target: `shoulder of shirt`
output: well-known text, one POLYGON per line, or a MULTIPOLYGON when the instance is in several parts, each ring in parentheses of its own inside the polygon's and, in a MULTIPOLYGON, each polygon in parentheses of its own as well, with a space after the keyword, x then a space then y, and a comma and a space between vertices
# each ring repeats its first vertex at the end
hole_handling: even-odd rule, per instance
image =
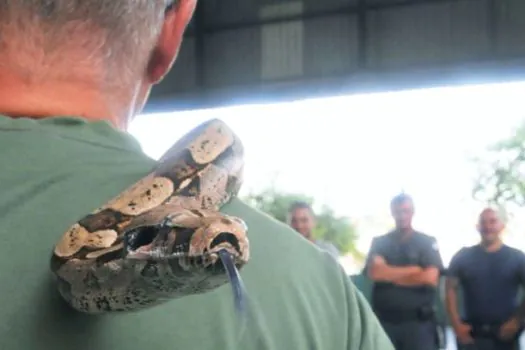
POLYGON ((502 246, 504 247, 510 251, 514 256, 525 256, 525 252, 521 250, 511 246, 506 245, 502 246))
POLYGON ((372 242, 379 242, 389 238, 394 231, 390 231, 384 234, 373 237, 372 242))
POLYGON ((315 240, 315 244, 321 247, 329 249, 337 249, 334 244, 328 241, 322 240, 315 240))
POLYGON ((429 235, 419 231, 415 231, 414 234, 418 239, 421 243, 422 242, 426 244, 435 244, 437 243, 437 239, 433 236, 429 235))
POLYGON ((454 254, 453 254, 452 258, 459 257, 464 257, 466 256, 476 249, 478 245, 476 244, 474 245, 473 245, 462 247, 454 254))

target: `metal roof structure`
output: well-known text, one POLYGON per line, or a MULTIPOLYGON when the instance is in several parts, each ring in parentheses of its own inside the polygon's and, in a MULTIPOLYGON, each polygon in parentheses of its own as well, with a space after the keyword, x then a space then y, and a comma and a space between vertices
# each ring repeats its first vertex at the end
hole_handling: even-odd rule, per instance
POLYGON ((195 109, 242 103, 285 100, 318 96, 478 82, 524 79, 525 73, 525 1, 521 0, 240 0, 200 0, 177 60, 170 74, 154 90, 146 111, 165 110, 195 109))

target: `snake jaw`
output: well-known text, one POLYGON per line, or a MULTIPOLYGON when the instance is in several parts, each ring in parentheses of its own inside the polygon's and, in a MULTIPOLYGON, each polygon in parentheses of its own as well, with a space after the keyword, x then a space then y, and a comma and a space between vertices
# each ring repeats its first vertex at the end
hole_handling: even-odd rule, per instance
POLYGON ((207 214, 197 218, 190 213, 198 215, 194 212, 182 212, 184 213, 167 217, 157 224, 151 224, 136 226, 124 234, 124 245, 127 259, 152 261, 169 260, 171 264, 175 264, 187 271, 193 269, 200 269, 219 272, 224 271, 219 254, 220 251, 228 252, 238 270, 249 260, 249 245, 246 233, 247 229, 246 224, 240 219, 222 214, 207 214))
MULTIPOLYGON (((225 215, 215 220, 211 220, 204 226, 196 230, 190 241, 188 254, 193 257, 200 256, 207 256, 210 263, 203 267, 207 269, 213 269, 219 267, 218 264, 223 265, 220 256, 220 252, 227 252, 230 256, 235 266, 239 269, 249 260, 249 242, 246 233, 246 225, 242 220, 225 215)), ((225 269, 221 268, 222 272, 225 269)))

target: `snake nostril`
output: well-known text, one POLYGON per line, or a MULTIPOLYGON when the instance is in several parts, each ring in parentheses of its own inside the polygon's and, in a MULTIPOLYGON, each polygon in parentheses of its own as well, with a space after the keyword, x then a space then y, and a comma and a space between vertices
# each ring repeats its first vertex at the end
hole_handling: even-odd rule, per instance
POLYGON ((226 243, 232 246, 240 253, 240 247, 239 242, 237 238, 233 233, 229 232, 221 232, 214 238, 210 245, 210 249, 211 249, 217 246, 222 243, 226 243))

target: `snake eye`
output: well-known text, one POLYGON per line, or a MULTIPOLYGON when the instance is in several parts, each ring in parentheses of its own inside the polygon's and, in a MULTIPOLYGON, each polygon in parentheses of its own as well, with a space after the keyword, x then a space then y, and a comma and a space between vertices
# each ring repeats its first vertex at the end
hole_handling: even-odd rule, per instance
POLYGON ((212 249, 217 246, 223 243, 227 243, 228 245, 233 246, 236 250, 237 252, 241 253, 240 250, 239 240, 237 238, 233 233, 229 232, 221 232, 214 238, 210 245, 210 249, 212 249))
POLYGON ((158 228, 149 226, 145 226, 147 227, 142 227, 131 231, 124 236, 124 243, 128 250, 135 251, 139 248, 146 245, 151 244, 158 233, 158 228))

